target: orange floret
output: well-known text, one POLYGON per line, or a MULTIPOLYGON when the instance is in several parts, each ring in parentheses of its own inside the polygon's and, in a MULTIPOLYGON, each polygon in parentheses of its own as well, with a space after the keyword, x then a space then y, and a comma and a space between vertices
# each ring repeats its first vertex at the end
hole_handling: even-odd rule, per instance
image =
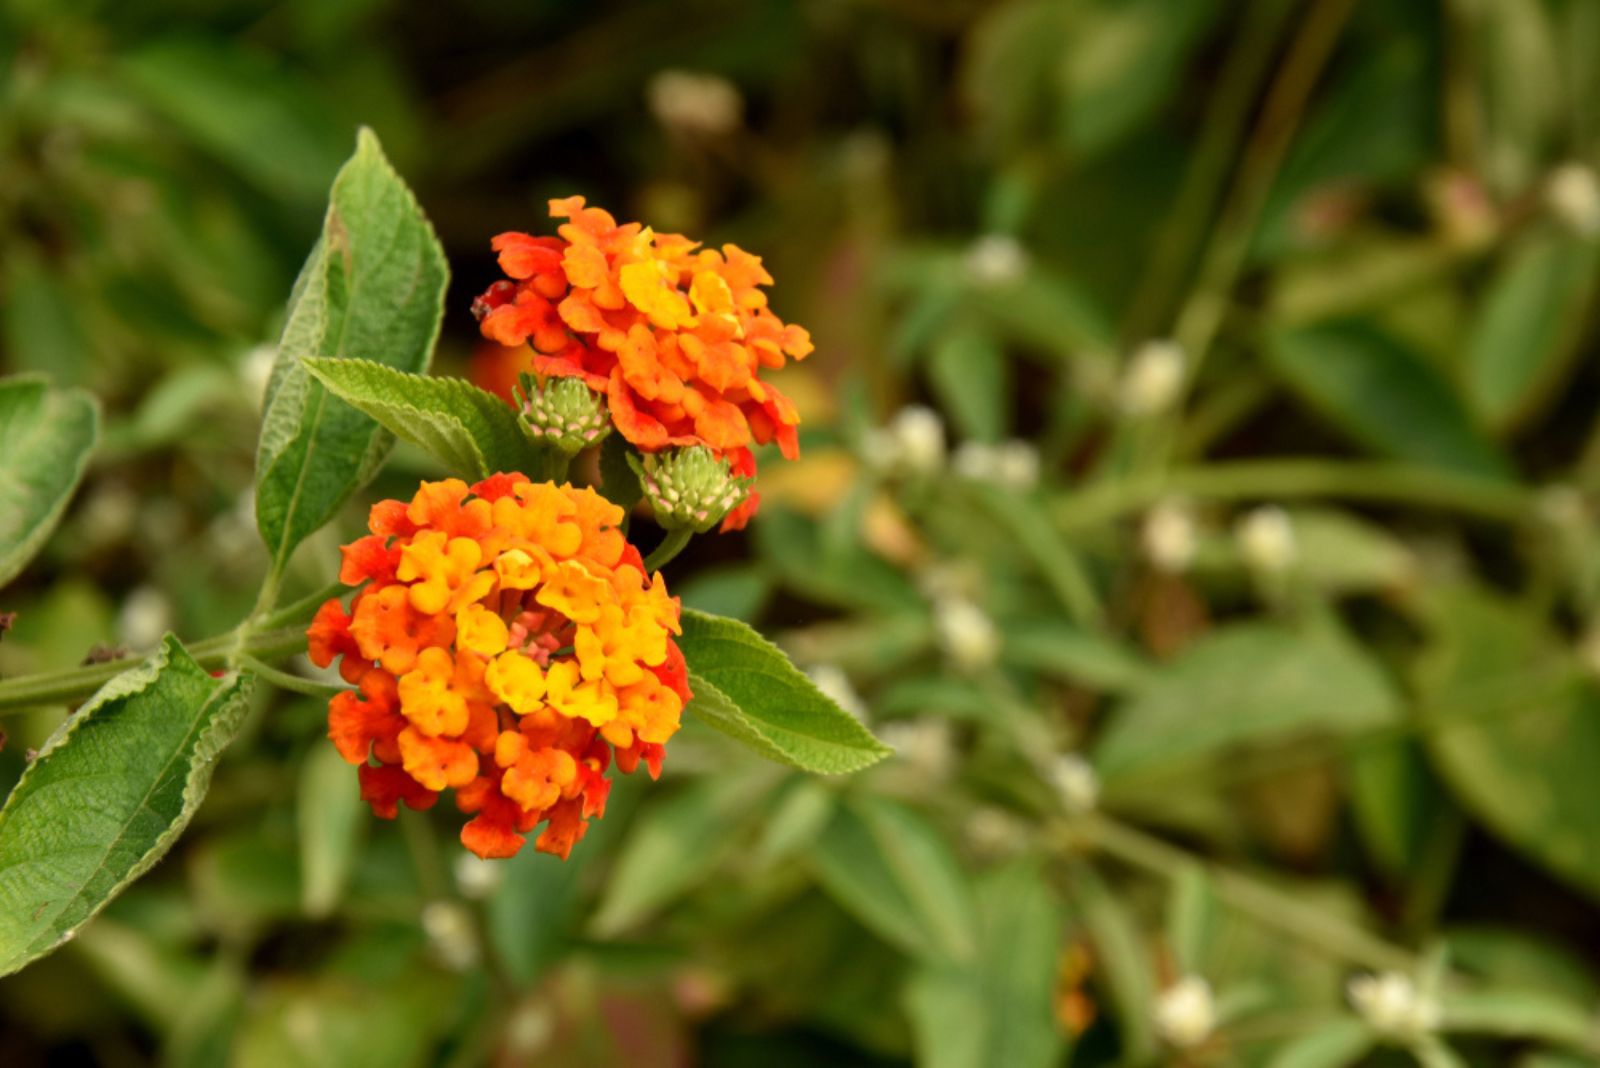
MULTIPOLYGON (((443 790, 455 789, 458 808, 474 817, 462 828, 462 844, 482 857, 513 856, 542 822, 534 847, 564 857, 606 806, 611 762, 630 773, 643 758, 654 776, 689 693, 686 667, 672 636, 679 632, 679 606, 619 532, 624 513, 591 490, 531 481, 521 474, 499 474, 470 487, 457 479, 423 484, 409 502, 385 501, 371 509, 370 534, 345 547, 345 580, 363 583, 347 612, 337 598, 322 605, 308 632, 309 655, 321 667, 339 660, 341 673, 360 687, 330 701, 328 735, 345 759, 359 766, 362 796, 381 818, 395 818, 400 805, 426 809, 443 790)), ((507 244, 502 256, 535 277, 551 268, 547 246, 507 244)), ((588 239, 617 229, 578 205, 573 226, 588 239)))
MULTIPOLYGON (((715 251, 676 234, 660 234, 637 223, 618 224, 613 216, 575 196, 549 201, 550 216, 562 221, 554 238, 511 232, 498 235, 492 244, 509 279, 495 283, 473 303, 483 336, 505 346, 529 345, 532 365, 542 375, 582 377, 592 389, 606 394, 612 423, 623 437, 646 453, 689 444, 707 446, 736 465, 736 475, 755 475, 751 446, 775 442, 790 460, 798 454, 798 412, 758 372, 804 358, 814 349, 806 329, 782 321, 770 310, 765 289, 773 280, 759 258, 730 243, 715 251)), ((723 525, 724 531, 742 527, 757 509, 753 493, 723 525)))

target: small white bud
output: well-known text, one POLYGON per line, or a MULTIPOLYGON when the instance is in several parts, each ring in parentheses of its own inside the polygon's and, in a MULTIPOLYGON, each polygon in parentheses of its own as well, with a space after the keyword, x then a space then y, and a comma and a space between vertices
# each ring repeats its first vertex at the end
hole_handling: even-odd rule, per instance
POLYGON ((965 268, 970 279, 980 286, 990 287, 1003 285, 1016 281, 1028 268, 1030 257, 1025 248, 1012 236, 1001 234, 987 234, 979 237, 969 247, 965 256, 965 268))
POLYGON ((1352 978, 1347 985, 1347 994, 1354 1009, 1373 1029, 1386 1036, 1402 1039, 1411 1039, 1435 1030, 1439 1024, 1440 1010, 1436 1002, 1420 993, 1412 979, 1400 973, 1391 971, 1375 975, 1360 975, 1352 978))
POLYGON ((1242 517, 1236 525, 1236 535, 1241 553, 1248 566, 1262 573, 1277 574, 1287 570, 1294 561, 1296 550, 1294 531, 1287 513, 1281 508, 1269 505, 1256 508, 1242 517))
POLYGON ((478 962, 479 950, 476 931, 466 906, 456 901, 441 900, 429 903, 422 910, 421 925, 433 955, 444 967, 457 971, 467 971, 478 962))
POLYGON ((239 373, 250 398, 260 407, 264 402, 267 389, 278 352, 277 346, 272 343, 262 343, 249 350, 245 355, 239 367, 239 373))
POLYGON ((945 720, 925 717, 892 721, 884 725, 876 731, 881 741, 895 751, 898 759, 916 772, 920 778, 932 780, 942 779, 947 776, 954 759, 954 744, 950 724, 945 720))
POLYGON ((890 426, 897 467, 912 474, 929 475, 936 474, 943 465, 945 454, 945 430, 940 417, 930 408, 914 405, 901 409, 890 426))
POLYGON ((1090 763, 1077 753, 1065 753, 1057 756, 1052 760, 1048 770, 1049 782, 1064 810, 1073 815, 1086 814, 1095 808, 1099 800, 1100 786, 1098 775, 1090 763))
POLYGON ((1194 520, 1188 509, 1178 502, 1166 501, 1157 505, 1146 514, 1141 533, 1142 546, 1149 561, 1161 571, 1179 575, 1192 564, 1197 549, 1197 534, 1194 520))
POLYGON ((154 586, 144 585, 131 590, 118 615, 118 630, 122 644, 133 650, 145 650, 155 647, 172 626, 172 608, 167 596, 154 586))
POLYGON ((1576 487, 1560 483, 1547 486, 1540 490, 1535 499, 1535 507, 1542 520, 1555 527, 1576 527, 1584 521, 1587 511, 1583 495, 1576 487))
POLYGON ((1590 237, 1600 235, 1600 182, 1593 168, 1577 162, 1569 162, 1558 167, 1548 176, 1545 187, 1545 201, 1550 211, 1564 224, 1581 236, 1590 237))
POLYGON ((1171 340, 1153 340, 1145 343, 1131 357, 1119 387, 1119 403, 1124 412, 1133 416, 1148 416, 1164 411, 1176 401, 1184 381, 1186 358, 1182 348, 1171 340))
POLYGON ((991 806, 978 807, 967 817, 963 830, 966 841, 973 852, 981 857, 995 859, 1017 853, 1027 841, 1026 831, 1020 821, 1005 811, 991 806))
POLYGON ((504 865, 497 861, 483 859, 463 851, 457 858, 454 865, 455 882, 463 896, 472 900, 483 900, 493 895, 502 883, 504 875, 504 865))
POLYGON ((945 598, 935 605, 935 622, 942 647, 957 668, 963 671, 974 671, 990 666, 997 660, 1000 649, 1000 636, 992 620, 978 606, 963 598, 945 598))
POLYGON ((1217 1023, 1215 1000, 1209 983, 1199 976, 1186 975, 1160 993, 1153 1011, 1155 1029, 1163 1041, 1176 1049, 1191 1049, 1202 1044, 1212 1035, 1217 1023))
POLYGON ((731 133, 743 122, 744 100, 737 87, 722 76, 668 69, 654 76, 647 89, 647 100, 652 113, 663 126, 685 134, 710 137, 731 133))
POLYGON ((846 673, 836 665, 824 663, 812 666, 806 673, 818 690, 834 701, 847 712, 859 721, 865 721, 868 713, 863 700, 846 673))
POLYGON ((1036 448, 1024 441, 1014 440, 994 445, 977 441, 963 442, 955 451, 952 458, 952 466, 957 475, 970 481, 997 485, 1020 492, 1031 490, 1037 483, 1039 471, 1039 456, 1036 448))

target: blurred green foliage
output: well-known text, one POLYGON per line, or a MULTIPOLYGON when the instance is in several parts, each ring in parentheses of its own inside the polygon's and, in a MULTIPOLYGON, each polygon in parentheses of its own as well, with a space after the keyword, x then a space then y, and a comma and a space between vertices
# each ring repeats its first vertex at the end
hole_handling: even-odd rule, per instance
MULTIPOLYGON (((785 381, 807 416, 804 459, 763 465, 763 511, 748 535, 700 541, 673 568, 687 604, 758 621, 900 747, 898 757, 854 779, 817 780, 760 762, 693 724, 675 741, 659 788, 619 780, 608 812, 565 865, 530 851, 503 865, 476 864, 423 815, 374 824, 326 742, 316 702, 261 695, 178 850, 61 951, 0 984, 6 1064, 1008 1065, 1429 1063, 1538 1068, 1594 1063, 1600 935, 1600 544, 1595 301, 1600 225, 1600 7, 1585 0, 1446 0, 1409 4, 1271 0, 871 0, 405 4, 388 0, 109 4, 13 0, 0 15, 0 364, 91 389, 104 400, 106 439, 57 539, 0 601, 21 615, 0 646, 4 674, 76 665, 97 644, 152 647, 163 630, 215 635, 247 612, 265 562, 249 507, 258 406, 286 295, 358 123, 374 127, 446 242, 454 272, 440 358, 457 371, 475 366, 471 297, 495 277, 487 240, 502 229, 544 230, 543 197, 576 193, 661 229, 735 240, 767 257, 781 314, 814 330, 820 351, 785 381), (1411 983, 1386 1002, 1361 978, 1392 969, 1411 983)), ((297 556, 286 581, 299 593, 330 580, 360 503, 297 556)), ((0 774, 8 786, 66 710, 8 718, 0 774)), ((405 449, 374 488, 385 496, 434 467, 405 449)))

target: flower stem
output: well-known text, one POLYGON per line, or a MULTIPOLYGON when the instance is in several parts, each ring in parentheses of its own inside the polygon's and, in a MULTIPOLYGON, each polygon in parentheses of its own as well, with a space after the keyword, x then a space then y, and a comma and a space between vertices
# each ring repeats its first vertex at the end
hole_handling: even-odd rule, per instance
POLYGON ((321 699, 331 698, 341 693, 349 692, 349 687, 316 682, 273 667, 254 656, 247 653, 241 653, 237 658, 239 665, 246 668, 268 682, 282 689, 321 699))
POLYGON ((694 530, 686 525, 668 529, 666 535, 656 548, 644 562, 647 573, 656 571, 672 560, 687 546, 693 535, 694 530))

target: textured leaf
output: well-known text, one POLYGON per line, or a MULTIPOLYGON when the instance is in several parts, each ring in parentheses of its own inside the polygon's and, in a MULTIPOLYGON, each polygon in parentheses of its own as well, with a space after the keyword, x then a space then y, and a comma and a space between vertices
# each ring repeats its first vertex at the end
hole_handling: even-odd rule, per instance
POLYGON ((1588 683, 1575 677, 1555 636, 1524 609, 1481 590, 1460 588, 1435 591, 1425 617, 1433 641, 1418 667, 1418 679, 1430 717, 1437 717, 1439 728, 1427 734, 1428 749, 1442 777, 1468 810, 1492 832, 1593 896, 1600 896, 1600 797, 1600 694, 1588 683))
POLYGON ((98 407, 90 396, 78 390, 54 390, 41 378, 28 376, 0 379, 0 586, 15 576, 41 547, 55 527, 87 465, 98 436, 98 407))
POLYGON ((1331 421, 1355 439, 1388 456, 1470 474, 1505 477, 1511 471, 1505 458, 1481 435, 1448 385, 1423 359, 1391 337, 1363 323, 1347 320, 1282 332, 1274 336, 1268 350, 1279 375, 1331 421))
POLYGON ((1592 295, 1600 249, 1591 241, 1569 234, 1538 234, 1517 248, 1492 281, 1470 334, 1466 355, 1466 387, 1476 409, 1491 426, 1502 428, 1514 423, 1559 384, 1575 352, 1584 313, 1592 295))
POLYGON ((314 378, 340 399, 369 416, 396 435, 428 450, 456 474, 475 480, 500 472, 520 471, 542 480, 556 454, 535 444, 517 412, 503 400, 461 379, 411 374, 368 361, 309 358, 302 363, 314 378))
POLYGON ((1036 867, 1020 863, 984 875, 977 887, 979 959, 974 966, 950 964, 927 966, 913 978, 907 992, 907 1005, 919 1054, 918 1063, 929 1068, 1047 1068, 1060 1062, 1063 1035, 1055 1020, 1051 995, 1057 975, 1062 929, 1059 907, 1036 867))
POLYGON ((391 167, 371 131, 361 131, 356 153, 335 179, 322 234, 296 282, 267 395, 256 461, 256 520, 275 567, 281 569, 298 543, 328 521, 349 496, 374 475, 393 440, 372 418, 329 395, 300 362, 309 356, 367 359, 416 373, 427 369, 439 328, 448 273, 442 249, 408 188, 391 167))
POLYGON ((149 662, 115 677, 47 742, 0 811, 0 974, 10 973, 56 947, 124 888, 159 860, 188 822, 206 792, 214 764, 246 713, 247 675, 215 680, 170 635, 149 662))
POLYGON ((869 929, 912 956, 934 963, 971 962, 977 947, 974 906, 969 886, 946 841, 917 812, 899 803, 864 795, 841 806, 810 852, 820 880, 833 897, 869 929))
POLYGON ((685 609, 679 644, 690 667, 694 695, 688 709, 716 729, 748 745, 766 758, 808 771, 830 774, 852 772, 876 763, 891 752, 856 719, 820 691, 778 648, 742 622, 685 609))
POLYGON ((1176 660, 1154 673, 1151 681, 1124 704, 1096 751, 1096 765, 1106 779, 1147 772, 1210 756, 1242 742, 1280 739, 1307 731, 1348 731, 1391 722, 1400 710, 1393 684, 1365 652, 1338 633, 1327 630, 1296 631, 1269 624, 1241 624, 1219 630, 1197 642, 1176 660))

